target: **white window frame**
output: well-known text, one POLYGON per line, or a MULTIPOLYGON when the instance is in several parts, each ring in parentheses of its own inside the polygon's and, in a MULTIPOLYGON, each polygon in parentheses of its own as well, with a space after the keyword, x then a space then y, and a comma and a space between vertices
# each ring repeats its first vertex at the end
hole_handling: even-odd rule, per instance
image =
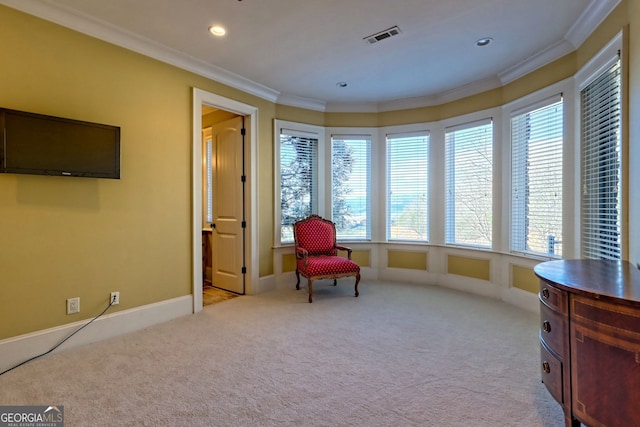
POLYGON ((430 241, 430 214, 431 206, 430 202, 431 172, 431 132, 427 129, 422 129, 411 131, 403 130, 396 132, 385 132, 385 144, 384 159, 386 167, 385 170, 385 177, 386 185, 384 209, 385 227, 385 240, 389 242, 404 242, 428 244, 430 241), (389 182, 391 178, 389 169, 390 165, 388 156, 389 152, 389 141, 398 138, 411 138, 409 137, 426 138, 425 148, 426 152, 425 189, 426 204, 425 235, 424 239, 396 238, 392 237, 390 233, 390 218, 389 199, 391 191, 389 188, 389 182))
MULTIPOLYGON (((510 252, 538 256, 546 255, 553 258, 558 258, 556 246, 563 244, 562 239, 562 213, 560 217, 560 237, 547 242, 547 252, 531 248, 527 249, 527 235, 521 234, 522 229, 516 229, 514 222, 516 215, 516 197, 524 202, 531 201, 532 205, 538 203, 535 197, 529 198, 527 194, 516 194, 516 179, 522 178, 513 175, 515 166, 513 157, 515 149, 525 149, 521 147, 516 147, 513 139, 514 133, 514 119, 530 114, 538 110, 548 108, 553 105, 560 104, 562 111, 560 116, 559 129, 563 134, 559 142, 559 164, 560 168, 558 181, 554 181, 554 185, 558 184, 556 196, 560 197, 558 202, 561 213, 564 206, 563 201, 564 197, 562 179, 564 172, 563 158, 564 144, 564 105, 565 101, 561 93, 512 112, 509 116, 505 116, 505 120, 509 121, 511 129, 511 184, 510 197, 511 209, 510 252)), ((528 161, 542 160, 547 165, 548 161, 538 155, 533 158, 527 157, 518 159, 528 161)), ((521 226, 528 222, 529 216, 525 215, 520 218, 521 223, 517 223, 521 226)), ((543 169, 541 174, 532 175, 536 177, 543 176, 548 177, 547 169, 543 169)), ((519 210, 525 206, 520 205, 518 211, 518 217, 523 212, 519 210)), ((530 144, 526 141, 527 151, 530 144)), ((542 122, 536 125, 543 126, 542 122)))
POLYGON ((496 201, 497 177, 499 173, 500 164, 499 159, 496 155, 497 149, 500 141, 499 136, 500 134, 498 124, 501 118, 495 114, 500 114, 499 110, 491 110, 478 112, 443 122, 444 127, 443 140, 442 142, 444 146, 443 159, 444 164, 442 177, 444 196, 444 220, 443 224, 444 232, 444 242, 446 246, 471 248, 479 250, 492 250, 495 243, 497 213, 500 211, 496 209, 496 201), (446 136, 447 132, 480 126, 484 123, 492 123, 492 148, 491 152, 492 166, 492 182, 491 186, 492 196, 491 208, 492 212, 491 229, 491 238, 488 245, 474 244, 454 241, 450 241, 450 224, 454 219, 450 217, 450 213, 447 207, 449 199, 446 193, 448 190, 447 164, 449 160, 447 156, 447 140, 446 136))
POLYGON ((371 141, 369 178, 370 176, 370 204, 369 208, 370 232, 370 237, 367 239, 337 239, 343 242, 347 242, 362 243, 376 241, 379 239, 379 205, 385 201, 379 201, 378 190, 382 182, 379 176, 382 172, 374 173, 372 171, 383 171, 380 168, 380 158, 385 155, 379 153, 381 149, 379 142, 379 128, 369 127, 327 127, 325 130, 325 148, 321 162, 321 168, 323 172, 323 180, 321 184, 324 188, 322 209, 325 218, 331 219, 332 209, 332 196, 331 143, 332 135, 339 135, 340 137, 359 136, 363 136, 370 137, 371 141))
POLYGON ((322 159, 326 157, 325 131, 324 127, 294 122, 275 119, 274 122, 274 184, 274 247, 289 246, 294 242, 281 242, 282 231, 281 222, 281 198, 282 194, 280 185, 281 181, 280 156, 280 136, 284 129, 288 133, 305 137, 314 138, 318 140, 318 160, 316 181, 318 190, 316 197, 317 215, 325 216, 325 195, 322 189, 324 188, 325 176, 322 159))
MULTIPOLYGON (((564 99, 563 198, 563 259, 579 258, 581 254, 581 201, 580 108, 580 91, 602 72, 608 68, 622 49, 622 31, 573 76, 498 107, 433 122, 370 128, 337 128, 317 126, 275 119, 274 132, 274 238, 280 237, 280 213, 279 128, 285 128, 313 134, 318 138, 318 184, 318 214, 328 218, 331 213, 331 170, 330 135, 372 134, 371 165, 371 188, 375 190, 371 198, 371 242, 406 243, 387 239, 387 186, 386 134, 394 134, 427 129, 430 135, 429 164, 429 241, 423 243, 430 245, 464 246, 445 242, 446 213, 445 208, 445 128, 492 117, 494 122, 493 139, 493 203, 492 248, 471 246, 470 249, 481 250, 490 249, 497 252, 535 259, 550 259, 542 255, 511 252, 511 141, 510 118, 514 112, 562 92, 564 99)), ((626 226, 625 220, 629 207, 629 190, 622 188, 622 225, 626 226)), ((628 155, 628 142, 622 135, 622 153, 628 155)), ((628 172, 628 158, 622 158, 623 175, 628 172)), ((628 251, 628 246, 623 237, 622 258, 628 251)), ((623 77, 622 84, 623 110, 626 81, 623 77)), ((622 111, 622 132, 626 130, 625 115, 622 111)), ((275 246, 289 246, 276 241, 275 246)), ((411 244, 424 242, 405 242, 411 244)), ((623 229, 623 236, 628 231, 623 229)))
POLYGON ((578 239, 579 234, 578 223, 580 200, 580 193, 576 194, 579 180, 579 152, 576 146, 576 107, 574 78, 570 77, 564 80, 506 104, 502 108, 502 124, 503 156, 501 166, 503 177, 500 191, 502 206, 502 216, 504 220, 497 224, 500 241, 494 243, 496 249, 516 255, 539 260, 557 259, 557 257, 551 257, 541 254, 513 252, 511 249, 512 207, 511 142, 511 117, 515 114, 534 105, 542 103, 558 94, 562 94, 564 99, 563 106, 564 111, 563 128, 564 139, 563 146, 563 188, 562 223, 563 231, 562 238, 562 258, 573 258, 577 256, 578 239))
POLYGON ((345 133, 331 133, 329 146, 331 150, 329 161, 329 168, 330 172, 327 184, 331 191, 331 195, 329 202, 328 212, 331 212, 331 219, 336 223, 337 239, 341 241, 370 241, 372 234, 372 220, 373 216, 372 207, 372 183, 373 147, 373 134, 345 133), (366 174, 366 199, 365 203, 366 213, 365 236, 360 236, 346 237, 342 235, 333 211, 334 188, 333 183, 333 146, 334 140, 340 140, 347 141, 351 140, 368 141, 367 157, 368 164, 365 172, 366 174))
MULTIPOLYGON (((575 75, 576 97, 575 101, 576 109, 576 139, 578 143, 578 158, 576 193, 579 195, 575 219, 578 227, 577 236, 578 243, 576 248, 577 256, 582 257, 582 207, 581 196, 583 189, 581 163, 582 142, 581 137, 581 117, 582 113, 580 108, 581 92, 595 80, 612 67, 622 57, 623 47, 623 35, 622 30, 606 45, 583 67, 575 75)), ((620 259, 624 259, 626 251, 624 235, 626 231, 624 218, 628 203, 629 193, 624 186, 624 175, 626 162, 624 144, 624 120, 625 114, 624 109, 625 83, 621 69, 621 103, 620 107, 621 121, 620 137, 621 151, 621 177, 619 190, 621 201, 620 223, 621 233, 620 259)))

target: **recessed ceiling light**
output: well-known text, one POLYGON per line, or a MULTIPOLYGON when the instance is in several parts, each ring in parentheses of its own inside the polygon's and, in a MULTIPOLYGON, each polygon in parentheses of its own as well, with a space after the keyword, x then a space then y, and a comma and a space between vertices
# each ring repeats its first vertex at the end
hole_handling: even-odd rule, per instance
POLYGON ((479 39, 475 42, 476 46, 481 47, 487 46, 492 43, 493 39, 490 37, 487 37, 479 39))
POLYGON ((209 27, 209 32, 214 35, 217 36, 224 36, 226 33, 226 29, 223 27, 218 25, 214 25, 209 27))
POLYGON ((337 85, 335 86, 342 88, 347 87, 347 83, 345 82, 339 82, 335 84, 337 85))

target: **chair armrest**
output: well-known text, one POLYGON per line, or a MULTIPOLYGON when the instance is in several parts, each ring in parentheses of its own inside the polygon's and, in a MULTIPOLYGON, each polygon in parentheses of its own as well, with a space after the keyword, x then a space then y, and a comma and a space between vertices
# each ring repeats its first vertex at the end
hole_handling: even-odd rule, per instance
POLYGON ((308 257, 308 251, 305 249, 301 247, 296 247, 296 258, 299 259, 303 259, 308 257))
POLYGON ((349 247, 338 245, 336 247, 337 250, 347 251, 348 259, 352 260, 351 259, 352 249, 349 247))
POLYGON ((296 247, 296 259, 300 260, 304 260, 304 266, 306 269, 308 262, 308 251, 305 249, 301 247, 296 247))

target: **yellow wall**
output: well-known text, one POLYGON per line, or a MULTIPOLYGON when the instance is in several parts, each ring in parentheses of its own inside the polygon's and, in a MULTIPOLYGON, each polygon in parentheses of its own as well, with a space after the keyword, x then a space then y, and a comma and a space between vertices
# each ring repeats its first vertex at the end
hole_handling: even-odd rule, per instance
POLYGON ((282 271, 285 272, 295 272, 296 270, 296 255, 294 254, 283 254, 282 257, 282 271))
POLYGON ((387 254, 388 260, 387 258, 388 267, 393 268, 400 268, 422 270, 426 271, 428 263, 428 254, 424 252, 417 252, 398 250, 389 250, 387 254))
POLYGON ((533 269, 512 264, 511 267, 511 286, 533 293, 537 293, 539 289, 539 279, 535 275, 533 269))
POLYGON ((491 261, 488 259, 482 259, 453 255, 447 255, 447 274, 454 274, 484 280, 491 280, 490 273, 490 269, 491 261))
MULTIPOLYGON (((122 176, 120 180, 69 178, 3 174, 0 178, 0 275, 0 339, 93 317, 107 304, 110 291, 121 291, 121 304, 112 311, 135 307, 191 293, 191 202, 192 87, 196 87, 258 108, 258 188, 258 192, 259 276, 273 275, 273 120, 277 118, 327 126, 384 126, 437 120, 496 106, 571 75, 622 28, 639 20, 638 13, 628 16, 628 3, 638 10, 637 0, 624 0, 579 50, 507 86, 443 105, 401 111, 351 114, 324 113, 279 105, 193 74, 0 5, 0 36, 3 59, 0 69, 0 106, 33 112, 121 126, 122 132, 122 176), (65 299, 81 296, 81 314, 66 316, 65 299)), ((630 57, 640 57, 640 47, 631 39, 630 57)))
MULTIPOLYGON (((0 106, 9 108, 121 126, 121 179, 117 180, 1 174, 0 179, 0 275, 0 339, 93 317, 107 305, 110 291, 120 291, 121 302, 112 312, 191 294, 191 206, 192 86, 259 107, 260 144, 270 151, 275 106, 271 103, 171 66, 2 6, 0 10, 0 38, 3 42, 3 60, 0 69, 0 106), (66 316, 66 298, 81 297, 81 313, 66 316)), ((260 217, 260 229, 271 235, 272 176, 271 160, 267 157, 261 166, 260 192, 267 214, 260 217)), ((261 271, 273 271, 266 255, 261 262, 261 271)))
POLYGON ((370 267, 371 265, 371 251, 369 250, 353 250, 352 255, 352 260, 362 267, 370 267))

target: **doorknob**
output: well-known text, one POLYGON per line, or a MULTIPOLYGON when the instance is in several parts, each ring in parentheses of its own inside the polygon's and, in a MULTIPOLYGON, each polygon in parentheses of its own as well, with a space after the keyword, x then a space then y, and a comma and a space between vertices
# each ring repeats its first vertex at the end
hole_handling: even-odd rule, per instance
POLYGON ((214 223, 212 223, 211 226, 211 228, 215 229, 216 228, 216 224, 214 223))

